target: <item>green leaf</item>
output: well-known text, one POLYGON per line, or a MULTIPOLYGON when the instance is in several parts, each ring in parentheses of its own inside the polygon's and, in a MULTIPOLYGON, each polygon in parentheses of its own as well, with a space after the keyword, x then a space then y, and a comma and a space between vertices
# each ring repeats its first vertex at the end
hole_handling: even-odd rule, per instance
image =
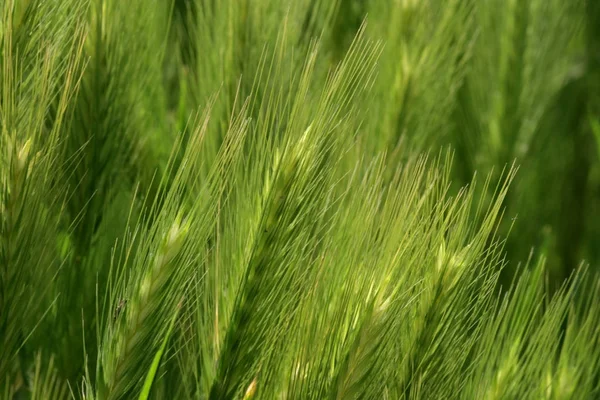
POLYGON ((147 400, 149 397, 150 391, 160 364, 163 355, 172 332, 179 313, 180 307, 178 306, 176 311, 171 320, 168 330, 165 335, 162 342, 160 349, 156 353, 152 363, 147 375, 141 392, 138 398, 140 400, 147 400))

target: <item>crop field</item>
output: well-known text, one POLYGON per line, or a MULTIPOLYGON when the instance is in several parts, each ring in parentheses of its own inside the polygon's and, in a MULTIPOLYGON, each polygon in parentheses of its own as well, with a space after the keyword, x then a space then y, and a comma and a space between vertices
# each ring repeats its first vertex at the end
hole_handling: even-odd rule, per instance
POLYGON ((600 400, 600 0, 0 0, 0 399, 170 400, 351 399, 600 400))

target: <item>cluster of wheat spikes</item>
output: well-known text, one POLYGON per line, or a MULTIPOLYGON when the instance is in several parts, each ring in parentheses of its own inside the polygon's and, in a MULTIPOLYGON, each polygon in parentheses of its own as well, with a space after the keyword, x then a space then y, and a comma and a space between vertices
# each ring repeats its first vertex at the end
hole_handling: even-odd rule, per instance
POLYGON ((586 0, 0 0, 0 399, 101 399, 600 399, 600 281, 593 266, 600 262, 600 211, 598 206, 600 131, 600 2, 586 0))

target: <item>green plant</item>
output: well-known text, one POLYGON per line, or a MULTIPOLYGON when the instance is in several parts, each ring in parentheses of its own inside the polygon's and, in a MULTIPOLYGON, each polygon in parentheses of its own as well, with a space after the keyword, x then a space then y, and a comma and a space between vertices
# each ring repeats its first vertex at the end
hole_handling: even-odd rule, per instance
POLYGON ((596 273, 594 188, 598 186, 597 146, 588 146, 599 132, 597 101, 581 84, 598 81, 594 56, 596 9, 584 1, 385 1, 173 0, 0 0, 0 397, 43 399, 253 399, 257 398, 346 399, 482 398, 489 399, 592 399, 600 396, 600 279, 596 273), (548 186, 551 174, 559 175, 566 194, 548 186))

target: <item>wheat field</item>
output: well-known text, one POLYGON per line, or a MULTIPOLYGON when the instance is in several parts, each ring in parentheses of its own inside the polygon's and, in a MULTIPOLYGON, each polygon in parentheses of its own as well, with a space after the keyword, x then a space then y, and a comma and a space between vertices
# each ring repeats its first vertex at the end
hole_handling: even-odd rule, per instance
POLYGON ((600 1, 587 0, 0 0, 0 399, 64 399, 257 399, 532 399, 600 399, 600 1))

